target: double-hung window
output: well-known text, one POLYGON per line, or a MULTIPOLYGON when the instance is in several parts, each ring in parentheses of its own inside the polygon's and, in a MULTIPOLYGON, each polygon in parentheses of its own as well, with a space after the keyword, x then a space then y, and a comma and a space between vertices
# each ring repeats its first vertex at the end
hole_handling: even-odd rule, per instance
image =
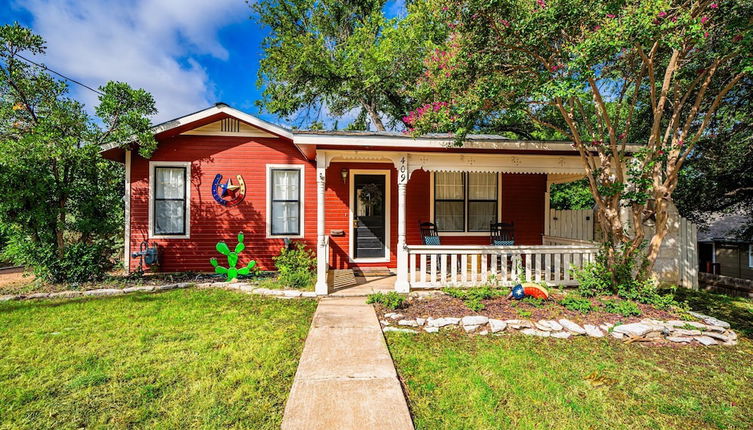
POLYGON ((302 191, 303 187, 302 180, 303 166, 268 166, 268 172, 269 190, 268 194, 269 198, 269 236, 302 236, 302 191))
POLYGON ((497 221, 498 207, 498 185, 499 175, 495 173, 473 172, 436 172, 434 176, 434 221, 439 232, 489 232, 490 223, 497 221))
POLYGON ((188 193, 189 163, 152 164, 151 177, 152 181, 151 224, 151 232, 153 237, 188 237, 188 193))

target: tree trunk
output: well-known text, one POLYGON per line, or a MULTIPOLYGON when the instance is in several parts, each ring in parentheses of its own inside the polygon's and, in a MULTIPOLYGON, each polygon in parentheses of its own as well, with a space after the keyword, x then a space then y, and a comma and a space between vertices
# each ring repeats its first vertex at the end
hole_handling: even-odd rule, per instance
POLYGON ((371 121, 374 125, 377 131, 385 131, 385 127, 378 113, 372 104, 362 100, 362 106, 367 112, 371 121))

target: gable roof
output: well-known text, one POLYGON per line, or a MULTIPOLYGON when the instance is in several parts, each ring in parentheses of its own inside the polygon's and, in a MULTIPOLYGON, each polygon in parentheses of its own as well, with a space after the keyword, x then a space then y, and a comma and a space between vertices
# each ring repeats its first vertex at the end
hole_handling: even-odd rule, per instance
POLYGON ((697 240, 700 242, 740 242, 749 243, 750 241, 742 239, 740 235, 741 230, 748 224, 749 218, 740 211, 736 211, 728 214, 720 213, 714 213, 709 216, 710 220, 707 226, 699 230, 697 240))
MULTIPOLYGON (((234 108, 224 103, 218 103, 211 107, 152 126, 153 135, 165 137, 178 134, 203 135, 265 136, 269 134, 290 140, 307 159, 315 158, 317 146, 334 147, 396 148, 434 150, 446 149, 453 146, 454 138, 451 134, 432 134, 416 137, 404 133, 383 131, 333 131, 291 130, 264 120, 234 108), (228 117, 236 119, 249 126, 244 126, 245 133, 224 133, 219 125, 220 121, 228 117), (250 132, 251 128, 257 130, 259 134, 255 135, 250 132)), ((510 139, 504 136, 488 134, 467 135, 463 147, 453 149, 497 151, 536 151, 578 154, 569 141, 542 141, 510 139)), ((111 159, 122 158, 122 154, 116 156, 113 152, 122 152, 120 143, 111 143, 101 146, 101 153, 111 159)), ((627 152, 634 152, 638 147, 634 145, 628 145, 627 152)))

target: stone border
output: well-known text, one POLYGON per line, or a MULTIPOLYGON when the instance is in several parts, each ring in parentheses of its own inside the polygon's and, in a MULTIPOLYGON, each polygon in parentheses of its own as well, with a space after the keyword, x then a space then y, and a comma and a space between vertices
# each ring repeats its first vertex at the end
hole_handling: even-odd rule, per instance
POLYGON ((280 290, 261 288, 249 283, 237 282, 233 283, 217 282, 200 283, 184 282, 179 283, 151 286, 140 286, 128 287, 120 289, 116 288, 111 288, 91 290, 73 290, 51 293, 39 293, 12 295, 0 296, 0 302, 17 301, 40 299, 73 298, 82 297, 113 296, 117 296, 135 293, 148 293, 159 292, 177 289, 194 288, 214 288, 240 291, 246 293, 269 296, 288 299, 293 298, 313 298, 317 297, 316 293, 312 291, 288 290, 280 290))
POLYGON ((565 339, 580 335, 599 338, 609 335, 614 338, 623 340, 627 343, 638 342, 666 342, 686 345, 691 343, 704 346, 719 345, 733 346, 737 344, 737 334, 731 330, 728 323, 703 314, 691 312, 694 317, 704 320, 704 323, 677 320, 665 321, 646 319, 636 323, 618 325, 604 323, 597 326, 588 324, 580 325, 567 319, 531 321, 527 320, 503 320, 491 319, 485 316, 467 316, 460 318, 455 317, 402 319, 402 315, 396 312, 391 312, 384 314, 385 319, 380 321, 384 332, 418 333, 418 327, 429 333, 438 333, 441 328, 454 328, 461 327, 466 333, 481 335, 500 335, 504 332, 518 332, 525 335, 565 339))

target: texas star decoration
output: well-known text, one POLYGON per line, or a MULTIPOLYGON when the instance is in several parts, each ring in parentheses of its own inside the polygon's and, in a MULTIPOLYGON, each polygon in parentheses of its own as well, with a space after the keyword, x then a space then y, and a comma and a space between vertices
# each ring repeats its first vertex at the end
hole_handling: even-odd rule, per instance
POLYGON ((241 175, 236 175, 238 185, 233 184, 232 179, 228 178, 226 182, 222 183, 222 174, 217 174, 214 179, 212 185, 212 194, 216 202, 224 206, 232 207, 240 203, 245 198, 245 183, 241 175), (225 197, 230 197, 229 201, 225 197))

